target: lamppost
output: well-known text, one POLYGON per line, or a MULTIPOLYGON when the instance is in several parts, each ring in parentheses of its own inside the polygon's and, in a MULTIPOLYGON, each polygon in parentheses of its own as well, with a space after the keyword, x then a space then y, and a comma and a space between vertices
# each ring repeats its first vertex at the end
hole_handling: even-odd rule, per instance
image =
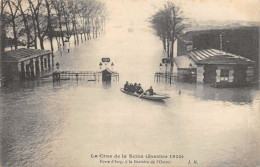
POLYGON ((112 71, 113 70, 114 64, 112 61, 111 66, 112 71))
POLYGON ((104 65, 100 62, 99 64, 100 70, 102 69, 102 65, 104 65))
POLYGON ((56 66, 57 71, 59 71, 59 69, 60 65, 57 61, 56 66))
POLYGON ((222 52, 222 35, 220 33, 220 49, 222 52))
POLYGON ((227 48, 227 52, 229 52, 229 41, 226 41, 227 48))

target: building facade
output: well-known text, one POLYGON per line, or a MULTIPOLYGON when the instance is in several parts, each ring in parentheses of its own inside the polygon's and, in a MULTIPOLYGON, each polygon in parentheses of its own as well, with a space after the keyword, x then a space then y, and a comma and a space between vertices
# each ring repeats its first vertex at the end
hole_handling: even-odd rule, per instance
POLYGON ((53 56, 51 51, 46 50, 30 49, 23 48, 14 50, 8 51, 6 51, 3 58, 3 75, 6 81, 15 81, 20 80, 31 79, 41 77, 45 75, 53 70, 53 56))
POLYGON ((178 38, 177 43, 177 56, 187 55, 187 53, 191 48, 193 51, 200 50, 215 49, 224 51, 225 52, 234 54, 232 55, 237 55, 254 61, 254 81, 259 80, 259 58, 260 52, 259 45, 259 27, 249 26, 245 27, 228 28, 216 29, 210 29, 206 30, 202 28, 198 30, 193 31, 189 31, 184 34, 178 38))
POLYGON ((196 74, 197 80, 196 78, 197 83, 211 83, 214 87, 219 87, 246 86, 249 83, 253 81, 254 77, 253 78, 254 70, 254 62, 246 58, 236 55, 219 50, 213 49, 207 49, 203 50, 193 51, 188 52, 188 56, 195 62, 196 66, 196 74))
POLYGON ((245 86, 254 81, 254 63, 253 61, 243 57, 215 49, 203 49, 205 50, 185 51, 186 55, 177 57, 175 62, 178 70, 178 75, 186 77, 186 81, 194 80, 194 72, 196 77, 195 81, 198 83, 209 83, 215 87, 230 87, 245 86), (185 70, 185 75, 181 73, 185 70))

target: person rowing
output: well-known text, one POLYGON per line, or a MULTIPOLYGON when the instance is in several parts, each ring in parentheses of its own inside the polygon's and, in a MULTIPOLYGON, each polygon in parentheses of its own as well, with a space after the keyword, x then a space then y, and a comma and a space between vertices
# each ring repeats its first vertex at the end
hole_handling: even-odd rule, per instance
POLYGON ((149 92, 150 95, 154 95, 153 89, 151 85, 150 88, 145 92, 149 92))
POLYGON ((148 90, 144 91, 143 90, 141 86, 141 84, 136 84, 136 91, 135 88, 134 84, 131 83, 129 84, 126 83, 125 85, 127 90, 126 92, 125 87, 120 89, 123 93, 127 94, 140 98, 151 100, 161 100, 166 99, 171 97, 165 95, 161 95, 154 92, 152 86, 150 86, 150 88, 148 90))
POLYGON ((141 94, 138 98, 139 98, 144 95, 147 95, 147 91, 148 92, 150 96, 154 95, 153 89, 151 85, 150 88, 141 94))

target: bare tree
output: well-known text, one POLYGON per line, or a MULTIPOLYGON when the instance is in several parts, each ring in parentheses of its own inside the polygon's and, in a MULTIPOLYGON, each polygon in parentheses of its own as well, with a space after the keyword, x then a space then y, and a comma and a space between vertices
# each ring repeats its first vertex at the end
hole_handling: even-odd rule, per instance
POLYGON ((63 27, 63 16, 62 18, 63 14, 62 7, 64 5, 63 1, 59 0, 52 0, 52 4, 54 9, 56 12, 56 13, 58 20, 58 27, 60 32, 59 33, 61 37, 62 41, 62 46, 64 46, 64 35, 62 27, 63 27))
MULTIPOLYGON (((173 62, 174 46, 174 44, 176 40, 179 36, 183 34, 183 30, 187 27, 186 26, 183 21, 186 19, 183 17, 183 13, 180 7, 173 2, 172 1, 168 1, 164 6, 164 8, 160 10, 153 15, 150 20, 151 26, 156 32, 156 35, 162 40, 164 48, 166 51, 172 63, 173 62)), ((173 66, 173 63, 170 64, 173 66)))
MULTIPOLYGON (((57 36, 61 37, 63 47, 64 46, 65 36, 69 39, 73 34, 75 44, 79 44, 79 33, 81 36, 81 42, 87 39, 91 39, 90 33, 93 33, 93 37, 97 38, 100 33, 103 29, 104 13, 105 7, 103 3, 96 0, 1 0, 1 29, 10 26, 10 31, 9 28, 5 29, 11 32, 5 33, 6 34, 13 34, 13 39, 16 50, 19 44, 19 38, 26 38, 27 48, 30 48, 33 44, 36 50, 39 43, 36 41, 39 41, 41 49, 44 49, 44 40, 49 38, 52 52, 54 50, 53 41, 53 36, 58 40, 57 36), (92 30, 90 28, 92 24, 92 30)), ((3 31, 1 31, 1 38, 3 38, 3 31)), ((5 41, 1 39, 1 44, 5 43, 5 41)))
POLYGON ((31 44, 30 40, 31 36, 29 22, 30 17, 29 16, 29 6, 27 9, 23 9, 24 6, 26 6, 26 5, 22 5, 22 2, 26 2, 27 1, 18 0, 21 1, 19 4, 18 8, 22 16, 22 20, 24 24, 24 30, 26 34, 27 40, 27 48, 29 48, 31 44))
POLYGON ((16 24, 16 20, 18 11, 21 1, 17 0, 19 1, 14 0, 10 0, 8 1, 7 2, 7 3, 9 7, 10 23, 11 24, 12 24, 13 35, 13 39, 15 48, 16 49, 18 48, 17 41, 17 37, 16 24))
POLYGON ((6 16, 5 9, 7 4, 6 0, 1 0, 0 15, 0 88, 2 84, 2 78, 3 80, 2 76, 3 68, 3 57, 5 49, 5 45, 6 31, 5 32, 6 24, 6 16))

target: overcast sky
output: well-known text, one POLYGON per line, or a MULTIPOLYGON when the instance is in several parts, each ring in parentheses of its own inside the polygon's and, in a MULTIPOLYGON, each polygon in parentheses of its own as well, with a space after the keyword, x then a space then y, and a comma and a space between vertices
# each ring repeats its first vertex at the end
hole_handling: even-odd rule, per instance
MULTIPOLYGON (((186 17, 204 21, 208 20, 227 21, 225 20, 250 21, 260 21, 260 0, 184 0, 186 1, 177 0, 177 2, 182 8, 186 17)), ((150 16, 163 5, 164 0, 103 0, 107 3, 107 7, 110 12, 111 20, 118 22, 122 22, 130 24, 142 24, 150 16)))

